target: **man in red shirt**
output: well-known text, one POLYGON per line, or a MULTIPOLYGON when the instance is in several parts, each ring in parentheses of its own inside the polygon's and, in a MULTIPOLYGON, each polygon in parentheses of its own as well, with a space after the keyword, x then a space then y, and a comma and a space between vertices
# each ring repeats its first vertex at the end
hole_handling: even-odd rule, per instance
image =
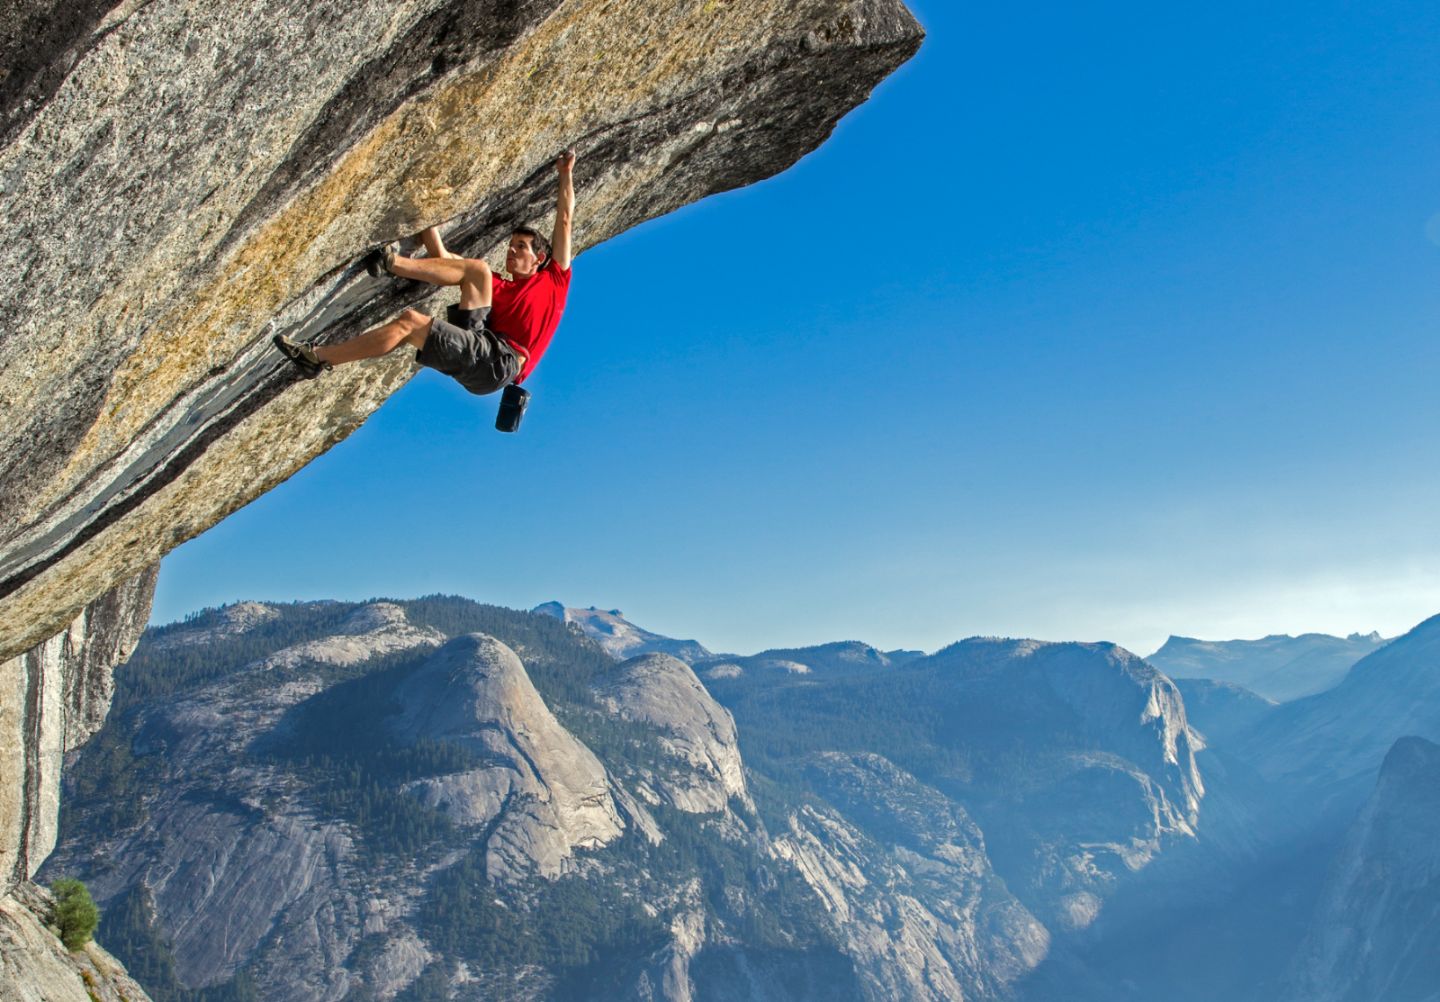
POLYGON ((434 226, 419 235, 428 255, 419 259, 399 256, 391 246, 378 252, 370 268, 378 275, 382 266, 395 275, 441 286, 459 286, 460 304, 448 308, 445 321, 408 308, 396 319, 339 344, 309 346, 277 334, 274 342, 309 378, 338 365, 386 354, 407 343, 417 349, 417 362, 452 376, 471 392, 484 395, 528 378, 551 341, 563 312, 570 282, 574 151, 566 151, 557 161, 559 187, 555 225, 550 243, 532 229, 518 226, 512 233, 505 263, 511 278, 495 277, 486 261, 461 257, 447 250, 434 226))

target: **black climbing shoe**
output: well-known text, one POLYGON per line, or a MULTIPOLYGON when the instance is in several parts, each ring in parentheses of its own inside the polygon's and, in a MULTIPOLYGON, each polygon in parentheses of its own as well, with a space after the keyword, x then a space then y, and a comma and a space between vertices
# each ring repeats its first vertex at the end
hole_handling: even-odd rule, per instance
POLYGON ((300 369, 305 378, 310 379, 318 377, 321 373, 333 369, 332 363, 321 361, 310 346, 293 341, 284 334, 275 334, 272 340, 277 348, 300 369))
POLYGON ((390 268, 398 251, 398 245, 392 242, 382 245, 371 252, 365 259, 365 269, 372 278, 380 278, 390 273, 390 268))

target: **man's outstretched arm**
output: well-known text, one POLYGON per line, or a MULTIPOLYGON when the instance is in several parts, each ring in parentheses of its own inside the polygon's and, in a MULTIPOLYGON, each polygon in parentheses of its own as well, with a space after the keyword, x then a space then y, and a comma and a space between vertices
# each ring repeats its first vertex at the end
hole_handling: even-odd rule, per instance
POLYGON ((573 150, 567 150, 557 159, 557 170, 559 177, 559 188, 555 224, 551 241, 552 259, 560 270, 570 269, 572 227, 575 198, 572 173, 576 155, 573 150))

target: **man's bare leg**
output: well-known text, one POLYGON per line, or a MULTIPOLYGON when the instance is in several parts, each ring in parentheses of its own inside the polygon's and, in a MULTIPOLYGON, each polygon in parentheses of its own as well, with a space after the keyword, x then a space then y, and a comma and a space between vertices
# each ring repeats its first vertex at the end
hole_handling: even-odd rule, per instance
POLYGON ((420 238, 430 258, 459 258, 445 247, 437 227, 432 226, 421 232, 420 238))
POLYGON ((463 258, 448 251, 444 246, 437 229, 431 226, 420 235, 429 256, 421 258, 394 257, 389 267, 392 274, 441 286, 459 286, 461 293, 460 308, 473 309, 490 306, 492 301, 493 276, 489 266, 484 260, 463 258))
POLYGON ((423 347, 429 335, 431 321, 430 317, 413 309, 405 309, 398 318, 339 344, 314 346, 313 351, 320 361, 336 365, 384 355, 407 343, 418 350, 423 347))

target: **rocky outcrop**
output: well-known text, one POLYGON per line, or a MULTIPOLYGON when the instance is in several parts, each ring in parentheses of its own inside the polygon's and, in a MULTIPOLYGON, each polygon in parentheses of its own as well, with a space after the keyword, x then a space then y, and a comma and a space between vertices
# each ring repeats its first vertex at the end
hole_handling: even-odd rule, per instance
POLYGON ((1440 745, 1411 736, 1397 742, 1385 758, 1375 792, 1357 819, 1329 876, 1308 938, 1300 952, 1287 998, 1299 1002, 1359 1002, 1381 998, 1390 1002, 1420 1002, 1434 998, 1440 982, 1440 811, 1440 745))
POLYGON ((534 607, 533 612, 551 616, 573 625, 597 643, 607 653, 620 660, 650 653, 667 654, 689 664, 710 657, 710 652, 694 640, 679 640, 650 632, 626 620, 619 609, 600 610, 592 606, 586 609, 568 608, 558 602, 553 601, 534 607))
POLYGON ((273 329, 327 341, 344 338, 429 295, 409 283, 369 280, 355 262, 365 247, 445 223, 454 249, 479 256, 496 251, 514 223, 548 224, 556 150, 578 148, 576 246, 581 250, 696 199, 761 179, 787 167, 826 138, 838 119, 917 48, 922 33, 899 0, 767 0, 755 3, 437 0, 263 0, 240 9, 214 0, 85 5, 58 18, 49 3, 11 3, 4 47, 22 56, 0 92, 0 213, 7 221, 0 309, 10 319, 0 342, 0 656, 13 656, 58 633, 90 601, 287 477, 352 431, 416 370, 403 354, 298 383, 268 345, 273 329))
POLYGON ((258 626, 277 620, 280 616, 279 610, 261 602, 243 601, 216 610, 212 621, 203 626, 191 628, 172 629, 150 641, 154 649, 163 650, 186 647, 202 647, 221 639, 243 635, 258 626))
POLYGON ((392 726, 403 739, 438 741, 469 748, 487 760, 485 767, 415 782, 409 789, 420 802, 466 825, 493 827, 486 849, 487 871, 494 879, 519 880, 533 873, 553 878, 565 870, 575 848, 598 848, 619 837, 624 825, 610 792, 607 771, 590 750, 560 725, 538 694, 515 653, 494 638, 477 633, 452 640, 396 691, 401 709, 392 726))
POLYGON ((690 963, 707 941, 705 916, 699 882, 692 880, 679 889, 677 896, 683 903, 668 927, 668 942, 650 957, 635 979, 635 996, 640 999, 668 1002, 694 1002, 695 996, 690 963))
POLYGON ((76 952, 67 950, 49 926, 55 902, 46 889, 24 882, 0 900, 0 1002, 148 1002, 149 997, 113 957, 92 941, 76 952))
POLYGON ((649 787, 641 787, 640 793, 652 792, 683 811, 698 813, 724 811, 731 797, 747 799, 744 776, 734 721, 729 712, 715 701, 686 663, 664 654, 648 654, 624 662, 593 680, 592 688, 603 705, 624 718, 650 724, 660 732, 659 743, 674 761, 672 767, 659 769, 648 775, 649 787))
POLYGON ((149 616, 157 568, 151 568, 88 604, 61 634, 0 666, 0 835, 0 892, 33 875, 55 844, 58 822, 62 766, 66 753, 75 750, 101 726, 113 695, 113 670, 129 656, 149 616))

